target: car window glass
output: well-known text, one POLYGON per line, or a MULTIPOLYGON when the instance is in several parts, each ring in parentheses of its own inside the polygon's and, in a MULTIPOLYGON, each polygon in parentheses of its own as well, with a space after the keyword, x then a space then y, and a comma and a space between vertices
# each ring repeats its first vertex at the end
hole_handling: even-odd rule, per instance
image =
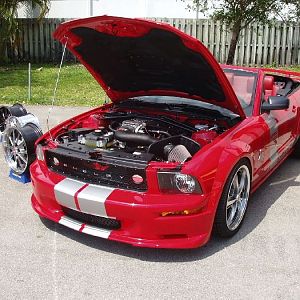
POLYGON ((234 90, 241 105, 246 115, 248 116, 252 114, 253 107, 254 103, 255 93, 255 89, 257 78, 257 74, 253 72, 249 71, 233 69, 224 69, 226 76, 234 90))

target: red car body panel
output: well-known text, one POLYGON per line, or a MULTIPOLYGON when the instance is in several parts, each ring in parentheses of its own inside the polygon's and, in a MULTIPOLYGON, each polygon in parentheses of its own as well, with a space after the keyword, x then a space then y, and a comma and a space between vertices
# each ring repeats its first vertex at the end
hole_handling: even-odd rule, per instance
MULTIPOLYGON (((292 152, 300 131, 299 115, 300 99, 300 91, 299 87, 288 95, 290 102, 289 109, 261 113, 261 105, 263 101, 265 76, 275 74, 284 78, 292 78, 296 84, 300 79, 300 74, 293 72, 232 66, 222 66, 222 68, 244 70, 257 73, 257 81, 252 114, 246 118, 243 112, 240 122, 227 130, 202 147, 190 160, 182 165, 181 172, 196 177, 202 187, 202 194, 174 194, 162 193, 159 188, 157 177, 158 170, 176 168, 178 163, 150 162, 146 170, 146 178, 148 185, 148 191, 140 192, 114 188, 103 203, 108 218, 120 220, 122 225, 118 230, 98 232, 96 228, 89 227, 84 223, 71 223, 66 217, 55 191, 58 185, 69 179, 50 170, 44 161, 37 160, 32 164, 30 169, 33 187, 32 206, 39 215, 82 232, 141 247, 178 248, 192 248, 204 245, 209 239, 212 231, 216 210, 226 181, 234 166, 242 159, 247 159, 251 165, 252 173, 251 193, 255 191, 268 177, 288 156, 292 152), (163 212, 188 211, 196 211, 189 215, 162 216, 163 212)), ((233 87, 228 88, 229 83, 223 71, 200 42, 169 26, 146 21, 107 17, 97 17, 88 19, 69 22, 62 25, 55 33, 56 38, 63 42, 65 35, 69 36, 68 30, 78 24, 97 28, 97 30, 112 30, 104 24, 112 23, 121 29, 127 24, 130 28, 125 31, 120 30, 118 34, 131 36, 140 35, 148 31, 151 26, 174 32, 182 38, 187 46, 202 53, 214 68, 228 98, 224 107, 236 112, 240 111, 241 106, 236 104, 237 95, 232 95, 233 87), (138 23, 138 30, 130 30, 138 23)), ((109 111, 113 104, 108 104, 66 121, 51 130, 51 135, 56 136, 61 129, 67 126, 71 128, 79 124, 85 127, 94 126, 91 116, 109 111)), ((109 90, 99 75, 90 70, 110 97, 119 102, 125 95, 118 92, 109 90)), ((74 203, 80 201, 80 193, 90 187, 83 182, 80 189, 74 190, 73 197, 74 203)), ((48 140, 48 145, 44 149, 56 147, 50 139, 50 135, 47 133, 36 142, 48 140)), ((181 96, 175 91, 166 91, 174 96, 181 96)), ((164 94, 156 90, 149 93, 164 94)), ((147 90, 143 95, 149 95, 147 90)), ((69 47, 72 51, 73 43, 69 47)))

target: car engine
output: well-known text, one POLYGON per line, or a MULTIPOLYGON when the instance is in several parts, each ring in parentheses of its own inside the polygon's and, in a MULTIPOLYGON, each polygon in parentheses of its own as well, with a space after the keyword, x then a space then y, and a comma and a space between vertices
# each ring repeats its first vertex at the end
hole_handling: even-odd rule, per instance
MULTIPOLYGON (((178 162, 182 163, 188 160, 200 149, 200 144, 190 138, 194 130, 196 132, 197 128, 188 125, 175 127, 169 120, 165 121, 159 121, 155 119, 131 118, 123 120, 116 120, 109 122, 109 126, 101 126, 96 129, 86 128, 78 128, 69 130, 66 134, 58 135, 57 140, 60 148, 65 148, 96 157, 109 155, 110 157, 114 153, 119 157, 123 157, 125 152, 127 156, 131 156, 136 160, 143 160, 147 157, 147 161, 154 160, 159 161, 178 162)), ((211 129, 208 126, 206 130, 211 129)))
POLYGON ((204 124, 197 121, 191 122, 182 122, 170 117, 163 116, 114 112, 109 112, 101 115, 90 115, 91 122, 86 120, 71 128, 63 127, 60 133, 56 134, 54 141, 56 146, 45 151, 46 163, 50 170, 68 177, 91 183, 141 191, 147 190, 146 171, 149 162, 183 163, 187 162, 200 150, 202 146, 212 141, 222 131, 221 127, 215 124, 204 124))

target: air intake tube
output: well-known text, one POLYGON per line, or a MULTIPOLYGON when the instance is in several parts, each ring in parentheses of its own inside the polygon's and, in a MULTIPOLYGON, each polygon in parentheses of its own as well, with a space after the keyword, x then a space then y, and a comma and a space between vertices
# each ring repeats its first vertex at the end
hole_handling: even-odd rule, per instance
POLYGON ((156 138, 152 137, 149 135, 141 133, 129 133, 125 131, 121 131, 117 130, 113 133, 115 133, 115 138, 120 141, 126 142, 130 144, 136 143, 136 144, 144 146, 147 146, 153 143, 158 141, 156 138))

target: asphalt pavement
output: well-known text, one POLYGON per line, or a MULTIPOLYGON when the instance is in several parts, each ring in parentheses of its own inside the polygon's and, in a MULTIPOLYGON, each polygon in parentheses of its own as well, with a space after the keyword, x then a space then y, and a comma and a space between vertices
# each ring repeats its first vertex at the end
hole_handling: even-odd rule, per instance
MULTIPOLYGON (((1 152, 0 160, 0 299, 226 299, 300 299, 300 160, 289 158, 252 197, 243 227, 236 236, 228 240, 214 238, 204 247, 192 250, 166 250, 135 248, 131 246, 86 235, 42 219, 32 210, 30 202, 31 184, 23 185, 8 178, 8 170, 1 152)), ((51 114, 50 125, 52 126, 87 109, 55 107, 51 114)), ((45 130, 46 119, 49 107, 40 106, 27 106, 28 110, 38 116, 45 130)))

